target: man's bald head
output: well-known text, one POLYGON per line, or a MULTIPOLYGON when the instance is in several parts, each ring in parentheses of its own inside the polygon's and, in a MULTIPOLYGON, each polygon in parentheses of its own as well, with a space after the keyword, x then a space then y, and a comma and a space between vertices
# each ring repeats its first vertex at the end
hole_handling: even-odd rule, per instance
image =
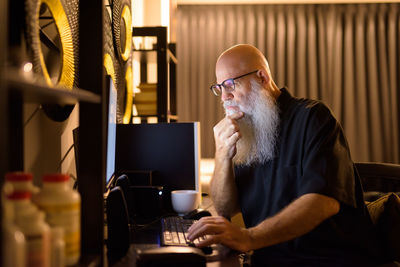
POLYGON ((270 71, 267 60, 263 54, 255 47, 251 45, 245 44, 240 44, 232 47, 223 52, 218 59, 216 65, 216 75, 218 80, 236 76, 250 71, 262 69, 266 71, 270 76, 270 71))

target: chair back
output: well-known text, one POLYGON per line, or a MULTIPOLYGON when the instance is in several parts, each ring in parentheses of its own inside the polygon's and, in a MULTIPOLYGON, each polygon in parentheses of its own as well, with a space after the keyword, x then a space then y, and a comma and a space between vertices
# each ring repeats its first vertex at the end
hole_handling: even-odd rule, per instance
POLYGON ((360 176, 364 192, 380 192, 382 193, 393 192, 400 193, 400 164, 381 163, 373 162, 358 162, 354 164, 360 176))

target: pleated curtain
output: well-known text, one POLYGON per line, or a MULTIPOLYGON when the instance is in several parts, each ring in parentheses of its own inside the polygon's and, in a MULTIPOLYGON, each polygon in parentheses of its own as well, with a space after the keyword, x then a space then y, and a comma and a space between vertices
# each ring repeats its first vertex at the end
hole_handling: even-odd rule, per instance
POLYGON ((399 4, 317 4, 295 5, 182 5, 178 5, 177 55, 179 60, 177 76, 177 105, 179 121, 201 121, 201 143, 202 157, 214 158, 213 127, 223 116, 220 100, 209 91, 210 85, 215 82, 215 62, 220 53, 231 46, 240 43, 248 43, 256 46, 265 54, 269 62, 273 78, 279 87, 287 86, 289 91, 295 96, 318 99, 327 104, 341 124, 347 137, 354 161, 370 161, 400 163, 399 125, 400 109, 400 27, 399 4))

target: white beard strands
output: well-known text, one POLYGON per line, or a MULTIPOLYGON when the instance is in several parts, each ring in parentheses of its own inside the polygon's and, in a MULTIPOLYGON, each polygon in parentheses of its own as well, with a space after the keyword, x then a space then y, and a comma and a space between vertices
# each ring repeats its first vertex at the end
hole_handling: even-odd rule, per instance
POLYGON ((245 102, 243 105, 237 105, 234 100, 228 100, 224 102, 225 113, 228 115, 232 114, 236 111, 227 109, 226 106, 239 106, 240 110, 244 112, 245 116, 241 119, 237 121, 240 129, 241 137, 237 143, 237 152, 233 160, 235 165, 240 165, 249 166, 253 164, 262 163, 266 162, 272 159, 275 155, 276 142, 278 133, 279 117, 279 110, 273 97, 265 90, 261 86, 256 80, 251 80, 251 91, 245 102))

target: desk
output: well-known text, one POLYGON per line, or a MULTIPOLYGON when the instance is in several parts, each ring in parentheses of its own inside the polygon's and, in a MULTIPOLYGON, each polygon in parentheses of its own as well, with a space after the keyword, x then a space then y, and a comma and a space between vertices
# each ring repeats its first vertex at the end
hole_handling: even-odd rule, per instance
MULTIPOLYGON (((136 249, 143 247, 149 248, 153 245, 146 245, 148 246, 142 244, 138 245, 139 244, 132 244, 126 256, 124 257, 116 263, 110 266, 117 267, 136 267, 136 249)), ((218 259, 213 259, 207 260, 207 262, 206 266, 209 267, 241 267, 241 265, 238 256, 234 254, 229 254, 231 255, 226 255, 225 257, 218 259)))
MULTIPOLYGON (((116 263, 111 266, 119 267, 135 267, 136 265, 135 258, 136 260, 136 249, 141 249, 143 250, 160 247, 159 246, 160 227, 156 223, 153 227, 150 226, 145 229, 135 233, 132 235, 133 243, 130 247, 126 256, 121 259, 116 263)), ((213 248, 213 252, 211 255, 207 255, 207 267, 239 267, 241 266, 238 255, 234 252, 227 248, 221 245, 217 245, 213 248)), ((212 214, 216 214, 211 201, 209 197, 203 197, 201 202, 200 208, 208 209, 212 214)))

